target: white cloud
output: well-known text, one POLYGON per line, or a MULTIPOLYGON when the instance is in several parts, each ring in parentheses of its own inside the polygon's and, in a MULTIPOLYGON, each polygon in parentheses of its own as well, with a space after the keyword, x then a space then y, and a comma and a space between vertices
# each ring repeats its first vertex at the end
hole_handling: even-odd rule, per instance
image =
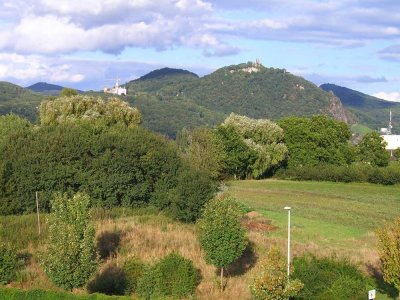
POLYGON ((77 72, 70 64, 63 62, 59 62, 59 59, 49 58, 44 56, 32 55, 25 56, 11 53, 0 53, 0 80, 10 80, 22 83, 33 81, 39 81, 44 79, 51 82, 81 82, 85 77, 81 72, 77 72))
POLYGON ((400 102, 400 92, 379 92, 374 94, 373 95, 373 96, 389 101, 391 101, 400 102))

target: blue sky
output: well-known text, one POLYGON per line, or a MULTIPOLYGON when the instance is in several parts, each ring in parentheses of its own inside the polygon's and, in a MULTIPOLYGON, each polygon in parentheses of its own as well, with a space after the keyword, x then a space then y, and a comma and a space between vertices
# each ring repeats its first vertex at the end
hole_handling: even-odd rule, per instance
POLYGON ((187 69, 203 76, 223 66, 260 59, 265 67, 284 68, 317 84, 333 83, 376 95, 389 100, 400 101, 400 0, 313 0, 214 0, 84 0, 0 0, 0 79, 25 86, 40 81, 78 88, 99 90, 113 82, 109 80, 118 77, 123 81, 129 81, 143 75, 152 70, 168 66, 187 69))

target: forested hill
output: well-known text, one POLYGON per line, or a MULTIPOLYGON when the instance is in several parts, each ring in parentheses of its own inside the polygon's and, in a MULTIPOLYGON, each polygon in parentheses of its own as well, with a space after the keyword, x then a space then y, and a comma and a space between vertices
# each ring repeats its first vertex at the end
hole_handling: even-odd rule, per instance
POLYGON ((64 87, 62 86, 51 84, 44 82, 38 82, 26 88, 32 91, 48 95, 58 95, 64 87))
POLYGON ((294 115, 309 116, 315 114, 323 114, 348 122, 354 121, 354 117, 344 109, 339 99, 332 94, 325 92, 312 83, 302 78, 280 69, 269 68, 251 63, 223 67, 208 75, 199 79, 195 74, 181 70, 177 72, 173 69, 161 69, 127 83, 129 102, 143 112, 143 118, 144 126, 173 137, 182 127, 213 126, 221 122, 226 116, 232 112, 254 118, 265 118, 276 120, 284 116, 294 115))
POLYGON ((35 121, 37 117, 37 108, 45 96, 38 94, 14 84, 7 82, 0 82, 0 115, 4 115, 10 113, 14 113, 25 117, 32 121, 35 121))
POLYGON ((382 127, 387 127, 389 116, 389 110, 391 110, 393 114, 394 131, 400 131, 400 103, 388 101, 362 93, 361 92, 344 87, 332 84, 324 84, 319 87, 327 92, 331 92, 338 97, 346 108, 356 115, 359 120, 359 122, 366 125, 372 129, 376 129, 382 127))

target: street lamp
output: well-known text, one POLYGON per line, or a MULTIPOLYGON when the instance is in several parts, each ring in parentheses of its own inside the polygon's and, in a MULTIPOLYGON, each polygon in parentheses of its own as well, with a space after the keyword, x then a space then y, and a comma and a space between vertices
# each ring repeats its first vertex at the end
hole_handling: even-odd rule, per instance
POLYGON ((290 270, 290 244, 291 240, 290 231, 290 219, 291 207, 287 206, 283 208, 288 211, 288 241, 287 258, 287 274, 289 278, 290 270))

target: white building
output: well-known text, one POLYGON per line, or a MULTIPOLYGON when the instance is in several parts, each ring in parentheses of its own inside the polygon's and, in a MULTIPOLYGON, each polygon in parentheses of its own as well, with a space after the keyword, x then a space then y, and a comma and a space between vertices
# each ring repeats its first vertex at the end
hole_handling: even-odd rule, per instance
POLYGON ((380 130, 381 136, 387 144, 386 146, 386 150, 390 151, 392 157, 393 155, 393 151, 399 148, 400 148, 400 135, 398 135, 392 134, 392 114, 390 110, 390 115, 389 124, 388 128, 381 128, 380 130))
POLYGON ((119 86, 119 79, 116 79, 116 81, 115 86, 111 88, 106 88, 106 86, 103 90, 104 93, 108 93, 118 95, 127 95, 127 89, 119 86))

